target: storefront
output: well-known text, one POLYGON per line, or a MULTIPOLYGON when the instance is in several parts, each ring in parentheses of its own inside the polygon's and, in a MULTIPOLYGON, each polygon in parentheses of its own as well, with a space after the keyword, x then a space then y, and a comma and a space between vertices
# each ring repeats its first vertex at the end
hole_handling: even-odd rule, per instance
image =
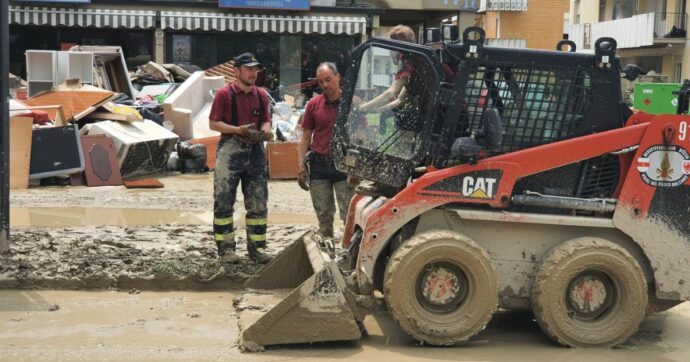
POLYGON ((74 4, 29 6, 23 1, 10 6, 10 43, 11 72, 26 77, 24 53, 27 49, 68 49, 72 44, 89 45, 117 45, 122 47, 129 67, 134 67, 152 60, 162 63, 173 63, 193 64, 205 69, 227 61, 239 53, 250 51, 256 53, 259 60, 268 67, 260 80, 263 85, 278 93, 280 89, 304 82, 314 75, 316 66, 322 61, 331 61, 343 68, 347 62, 347 55, 352 48, 363 40, 371 23, 371 15, 361 9, 329 7, 312 7, 311 11, 281 11, 256 9, 220 8, 215 1, 211 6, 181 7, 184 1, 170 1, 170 6, 147 6, 145 1, 113 1, 109 4, 74 4))

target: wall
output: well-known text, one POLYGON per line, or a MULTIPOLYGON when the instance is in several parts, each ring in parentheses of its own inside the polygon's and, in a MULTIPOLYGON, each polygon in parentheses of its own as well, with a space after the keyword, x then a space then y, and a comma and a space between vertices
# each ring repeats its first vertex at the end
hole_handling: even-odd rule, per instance
POLYGON ((530 0, 527 12, 487 12, 483 22, 488 38, 512 38, 525 39, 528 48, 554 50, 558 41, 562 40, 563 30, 563 14, 568 12, 570 7, 570 2, 567 0, 530 0), (497 18, 500 17, 500 29, 497 29, 497 18))

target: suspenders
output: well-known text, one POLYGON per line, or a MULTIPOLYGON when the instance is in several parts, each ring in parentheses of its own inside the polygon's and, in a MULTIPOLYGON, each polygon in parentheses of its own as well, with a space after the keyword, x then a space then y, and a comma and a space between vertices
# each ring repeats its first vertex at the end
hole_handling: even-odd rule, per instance
MULTIPOLYGON (((236 94, 232 86, 228 86, 230 91, 229 94, 231 106, 231 125, 235 126, 239 126, 239 121, 237 108, 235 96, 236 94)), ((256 128, 260 128, 260 124, 263 119, 265 110, 264 103, 261 96, 259 87, 257 90, 257 95, 259 106, 259 123, 256 128)))

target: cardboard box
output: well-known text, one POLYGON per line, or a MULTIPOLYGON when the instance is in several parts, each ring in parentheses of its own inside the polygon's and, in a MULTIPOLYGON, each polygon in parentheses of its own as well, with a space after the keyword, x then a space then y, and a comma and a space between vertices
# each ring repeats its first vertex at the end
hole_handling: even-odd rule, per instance
POLYGON ((266 149, 268 165, 268 173, 270 179, 296 179, 298 170, 297 169, 298 142, 268 142, 266 149))

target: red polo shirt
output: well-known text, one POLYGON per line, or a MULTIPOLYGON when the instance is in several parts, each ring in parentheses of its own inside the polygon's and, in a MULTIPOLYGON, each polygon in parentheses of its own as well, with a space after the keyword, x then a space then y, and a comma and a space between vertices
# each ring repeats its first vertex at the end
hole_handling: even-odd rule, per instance
MULTIPOLYGON (((230 92, 231 86, 235 93, 235 97, 238 119, 237 125, 240 126, 250 124, 254 124, 258 130, 264 123, 271 122, 271 115, 269 109, 270 103, 265 90, 252 86, 249 92, 245 92, 239 88, 236 82, 231 85, 221 88, 216 94, 212 106, 209 119, 223 122, 227 124, 233 125, 230 92), (258 96, 261 96, 263 104, 266 108, 263 113, 263 119, 259 119, 259 101, 258 96)), ((223 139, 231 135, 222 134, 223 139)))
POLYGON ((332 102, 328 100, 326 96, 322 94, 313 98, 307 103, 302 123, 303 130, 312 130, 311 150, 316 153, 327 156, 331 155, 331 148, 330 150, 333 129, 335 124, 339 103, 339 100, 332 102))

